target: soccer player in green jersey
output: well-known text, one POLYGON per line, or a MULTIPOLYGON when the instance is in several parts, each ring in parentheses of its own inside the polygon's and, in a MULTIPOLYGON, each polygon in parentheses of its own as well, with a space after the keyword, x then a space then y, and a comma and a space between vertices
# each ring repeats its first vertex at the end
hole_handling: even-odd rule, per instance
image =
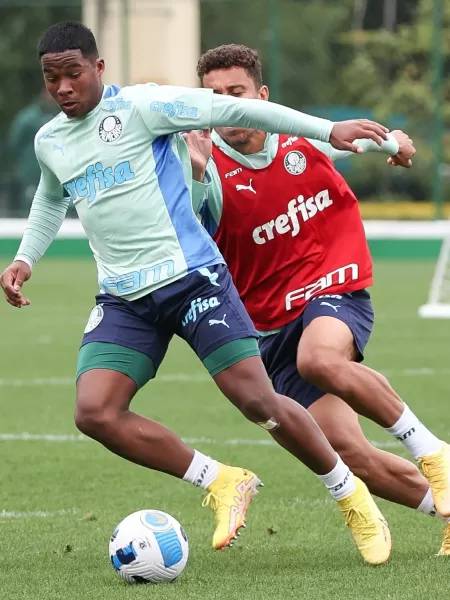
POLYGON ((103 85, 104 60, 100 59, 92 32, 79 23, 66 22, 49 27, 39 42, 38 49, 46 88, 63 111, 37 133, 35 147, 42 175, 33 203, 27 227, 16 258, 0 278, 8 302, 17 308, 30 304, 21 287, 57 233, 72 200, 85 230, 98 267, 100 291, 85 330, 77 366, 76 424, 80 430, 126 459, 186 480, 208 491, 204 502, 214 510, 217 523, 212 543, 216 549, 230 545, 245 521, 246 511, 260 481, 252 471, 224 465, 184 444, 180 438, 160 424, 131 412, 130 403, 137 390, 154 377, 174 334, 185 339, 201 359, 219 388, 248 419, 262 427, 281 445, 315 472, 336 499, 360 552, 369 564, 384 563, 390 555, 390 531, 364 484, 355 478, 331 447, 308 412, 288 398, 275 393, 260 359, 255 332, 217 247, 193 214, 191 192, 192 174, 186 142, 176 132, 198 128, 233 125, 316 137, 343 149, 355 149, 353 139, 369 137, 380 143, 387 133, 384 127, 369 121, 352 121, 335 124, 274 104, 215 95, 212 91, 146 84, 122 88, 103 85))

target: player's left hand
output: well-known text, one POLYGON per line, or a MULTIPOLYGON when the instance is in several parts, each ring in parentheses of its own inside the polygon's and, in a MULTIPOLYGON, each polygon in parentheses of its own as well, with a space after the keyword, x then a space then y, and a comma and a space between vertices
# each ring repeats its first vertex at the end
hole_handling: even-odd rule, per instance
POLYGON ((412 158, 416 152, 412 139, 404 132, 400 130, 395 130, 390 133, 397 141, 399 144, 399 150, 397 154, 389 157, 388 156, 387 163, 392 166, 401 166, 409 169, 412 165, 412 158))
POLYGON ((381 145, 382 141, 386 139, 389 129, 379 123, 366 119, 351 120, 336 122, 333 127, 330 136, 329 142, 337 149, 358 153, 362 153, 363 149, 354 142, 358 139, 370 139, 381 145))
POLYGON ((206 169, 207 163, 211 155, 212 149, 212 142, 209 129, 204 130, 193 130, 182 134, 187 144, 190 155, 193 174, 193 178, 198 181, 203 181, 206 169))

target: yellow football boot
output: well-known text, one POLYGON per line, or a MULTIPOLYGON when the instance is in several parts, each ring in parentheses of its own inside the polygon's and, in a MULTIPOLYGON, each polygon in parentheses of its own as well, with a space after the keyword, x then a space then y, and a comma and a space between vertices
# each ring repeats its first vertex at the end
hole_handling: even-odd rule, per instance
POLYGON ((214 549, 222 549, 233 544, 233 540, 239 535, 239 529, 245 526, 245 519, 248 508, 253 498, 258 492, 257 488, 263 485, 257 476, 249 470, 220 464, 218 475, 214 482, 207 488, 208 492, 203 501, 201 506, 209 506, 215 514, 216 527, 213 536, 212 545, 214 549))
POLYGON ((432 494, 434 504, 438 513, 445 518, 450 517, 450 444, 444 443, 440 451, 436 453, 430 454, 419 458, 419 464, 423 474, 429 482, 432 494))
POLYGON ((391 550, 391 541, 390 532, 386 521, 371 496, 365 484, 358 478, 354 477, 356 489, 350 496, 338 501, 338 504, 345 520, 346 525, 350 528, 353 539, 364 560, 369 564, 376 565, 385 563, 389 558, 391 550))
POLYGON ((450 556, 450 521, 446 526, 444 530, 444 533, 442 545, 437 555, 438 556, 450 556))

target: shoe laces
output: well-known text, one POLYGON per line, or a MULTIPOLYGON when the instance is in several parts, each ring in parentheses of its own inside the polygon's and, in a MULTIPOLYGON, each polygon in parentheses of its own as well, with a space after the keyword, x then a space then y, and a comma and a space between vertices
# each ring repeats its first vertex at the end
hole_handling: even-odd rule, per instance
POLYGON ((209 492, 203 499, 202 503, 202 507, 207 507, 211 508, 214 513, 215 519, 216 524, 218 525, 223 522, 224 523, 228 523, 229 519, 229 514, 231 507, 226 504, 221 498, 212 492, 209 492))
POLYGON ((202 501, 202 507, 210 507, 214 512, 218 509, 220 504, 221 504, 219 499, 218 496, 211 492, 210 492, 205 495, 205 496, 202 501))
POLYGON ((345 523, 355 534, 359 535, 363 539, 368 539, 372 537, 377 533, 377 528, 376 524, 372 521, 368 519, 364 513, 358 509, 352 507, 345 511, 345 523))
POLYGON ((449 522, 446 527, 444 531, 444 536, 442 546, 440 552, 440 553, 445 554, 450 554, 450 522, 449 522))
POLYGON ((447 485, 447 475, 445 465, 444 457, 441 455, 436 455, 432 459, 424 457, 420 460, 420 464, 422 471, 424 475, 433 486, 445 488, 447 485))

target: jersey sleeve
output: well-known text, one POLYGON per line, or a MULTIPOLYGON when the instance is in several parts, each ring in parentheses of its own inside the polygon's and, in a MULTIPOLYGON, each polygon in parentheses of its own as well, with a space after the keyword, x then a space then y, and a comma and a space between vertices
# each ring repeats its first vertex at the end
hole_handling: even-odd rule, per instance
POLYGON ((132 87, 135 104, 152 136, 156 137, 181 131, 222 126, 232 126, 248 128, 255 128, 274 133, 284 133, 314 138, 328 142, 333 125, 331 121, 312 116, 281 105, 256 99, 237 98, 230 96, 215 94, 211 89, 170 86, 158 86, 151 83, 132 87))
MULTIPOLYGON (((382 141, 381 145, 379 145, 371 139, 358 139, 353 142, 363 149, 363 153, 370 152, 381 152, 392 156, 398 153, 399 149, 398 141, 391 134, 387 134, 387 139, 382 141)), ((335 149, 331 144, 314 139, 307 139, 311 144, 326 155, 332 160, 335 160, 358 154, 353 152, 335 149)))
POLYGON ((328 120, 312 116, 278 104, 258 99, 236 98, 231 96, 214 94, 212 104, 212 127, 229 126, 258 129, 271 133, 282 133, 304 137, 309 137, 327 142, 329 141, 334 123, 328 120))
POLYGON ((213 91, 209 89, 172 86, 160 86, 153 84, 144 84, 133 87, 134 98, 135 104, 145 124, 153 137, 194 129, 209 128, 211 121, 213 91))
POLYGON ((21 260, 32 266, 40 259, 56 236, 66 215, 69 204, 69 199, 63 197, 63 189, 61 184, 45 163, 40 155, 38 146, 35 141, 35 153, 41 169, 40 181, 33 200, 27 224, 15 260, 21 260))

